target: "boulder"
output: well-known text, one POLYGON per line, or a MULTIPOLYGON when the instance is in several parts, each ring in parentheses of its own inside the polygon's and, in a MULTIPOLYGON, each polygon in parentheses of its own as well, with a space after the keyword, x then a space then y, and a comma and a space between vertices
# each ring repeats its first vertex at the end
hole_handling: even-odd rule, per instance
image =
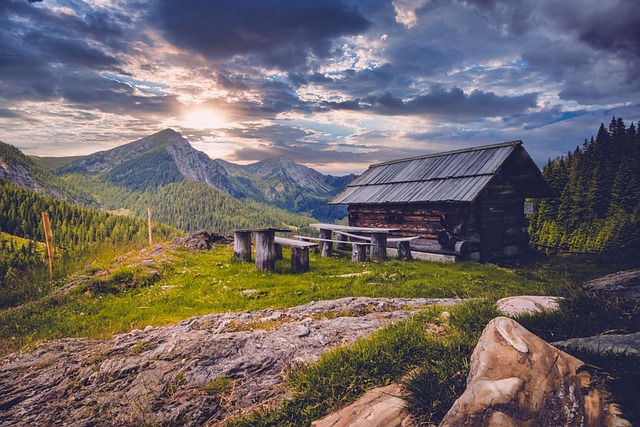
POLYGON ((311 425, 313 427, 409 427, 411 424, 405 409, 405 401, 399 397, 402 391, 399 385, 394 384, 384 387, 379 387, 368 390, 360 399, 348 406, 318 421, 314 421, 311 425))
POLYGON ((624 353, 630 355, 640 355, 640 332, 629 334, 617 334, 603 335, 581 338, 572 338, 567 340, 550 343, 555 346, 567 349, 569 348, 582 349, 603 353, 615 352, 616 353, 624 353))
POLYGON ((618 407, 611 402, 611 396, 604 386, 604 379, 600 378, 597 371, 576 358, 550 345, 527 330, 510 318, 498 317, 487 325, 472 355, 470 371, 466 390, 454 404, 441 423, 439 427, 476 426, 516 426, 520 427, 559 426, 629 426, 629 422, 619 417, 618 407))
POLYGON ((640 269, 619 272, 598 278, 584 283, 582 287, 586 292, 605 296, 609 298, 613 297, 621 299, 627 299, 636 300, 640 299, 640 269))
POLYGON ((170 248, 174 248, 178 246, 182 246, 194 251, 211 249, 214 244, 229 244, 234 240, 229 237, 205 230, 200 230, 180 238, 176 238, 170 248))
POLYGON ((523 314, 528 314, 555 311, 559 309, 559 297, 545 296, 514 296, 510 297, 504 298, 496 302, 496 309, 507 316, 517 316, 523 314))

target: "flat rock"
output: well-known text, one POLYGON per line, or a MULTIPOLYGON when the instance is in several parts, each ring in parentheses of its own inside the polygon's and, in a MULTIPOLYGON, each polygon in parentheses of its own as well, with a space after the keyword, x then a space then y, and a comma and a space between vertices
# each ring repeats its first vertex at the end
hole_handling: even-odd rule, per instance
POLYGON ((470 371, 465 392, 456 401, 441 423, 440 427, 472 426, 476 427, 493 426, 533 427, 580 426, 630 426, 627 421, 619 417, 619 412, 597 371, 576 358, 552 346, 528 331, 514 320, 506 317, 498 317, 487 325, 472 355, 470 371))
POLYGON ((550 343, 554 346, 564 348, 570 348, 585 349, 597 352, 604 353, 615 352, 636 355, 640 355, 640 332, 629 334, 617 334, 603 335, 581 338, 572 338, 567 340, 550 343))
POLYGON ((496 308, 503 314, 509 316, 517 316, 523 314, 528 314, 555 311, 559 309, 559 297, 547 296, 513 296, 511 297, 503 298, 496 302, 496 308))
POLYGON ((287 367, 312 362, 329 349, 351 343, 390 323, 404 319, 415 313, 407 307, 420 307, 433 304, 450 305, 461 301, 453 299, 424 299, 345 298, 334 301, 321 301, 278 311, 277 319, 268 321, 276 312, 272 309, 208 315, 194 317, 171 326, 147 328, 115 336, 109 340, 73 339, 60 339, 42 343, 31 352, 9 354, 0 358, 0 426, 45 426, 58 425, 81 426, 107 425, 130 426, 147 425, 184 426, 221 425, 227 417, 249 409, 257 404, 276 399, 282 394, 282 374, 287 367), (222 377, 233 384, 225 395, 210 392, 207 385, 222 377))
POLYGON ((402 392, 401 388, 398 384, 394 384, 384 387, 379 387, 368 390, 360 399, 348 406, 322 419, 311 423, 312 427, 409 427, 411 423, 405 411, 405 401, 399 397, 402 392))

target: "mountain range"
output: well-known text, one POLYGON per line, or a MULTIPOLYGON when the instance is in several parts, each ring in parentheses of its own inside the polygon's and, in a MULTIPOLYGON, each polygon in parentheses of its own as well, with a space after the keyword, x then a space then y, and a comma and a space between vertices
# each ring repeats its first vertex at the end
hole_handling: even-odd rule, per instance
MULTIPOLYGON (((193 148, 187 140, 174 130, 168 129, 110 150, 98 152, 87 156, 68 158, 56 158, 28 157, 12 146, 0 143, 0 178, 9 180, 25 188, 57 198, 64 198, 82 204, 110 210, 124 209, 135 212, 133 200, 142 199, 142 194, 153 200, 159 192, 176 194, 177 185, 194 187, 198 182, 244 202, 254 202, 279 208, 295 214, 301 214, 323 221, 332 222, 345 216, 347 211, 342 207, 330 206, 326 203, 356 177, 352 175, 337 177, 323 174, 283 156, 247 165, 240 165, 217 159, 212 159, 204 153, 193 148)), ((198 188, 197 192, 207 192, 206 188, 198 188)))

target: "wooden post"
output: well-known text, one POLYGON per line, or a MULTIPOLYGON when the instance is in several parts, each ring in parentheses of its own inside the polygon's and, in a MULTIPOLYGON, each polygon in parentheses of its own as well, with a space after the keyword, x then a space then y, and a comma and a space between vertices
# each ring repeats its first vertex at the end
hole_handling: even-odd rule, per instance
POLYGON ((271 231, 260 231, 256 233, 256 252, 255 267, 257 271, 272 271, 275 267, 275 253, 274 244, 275 232, 271 231))
MULTIPOLYGON (((346 250, 348 249, 348 245, 344 243, 339 243, 336 245, 336 249, 339 250, 346 250)), ((348 237, 343 234, 339 233, 338 232, 336 240, 341 241, 347 241, 348 237)))
POLYGON ((48 256, 49 265, 50 277, 53 278, 53 259, 54 255, 53 240, 53 236, 50 224, 50 218, 47 212, 42 212, 43 225, 45 237, 48 256))
POLYGON ((309 248, 307 247, 303 248, 293 247, 291 249, 291 268, 292 272, 297 273, 301 273, 309 271, 309 248))
POLYGON ((397 255, 398 259, 411 260, 412 256, 410 246, 410 241, 400 241, 397 245, 397 255))
MULTIPOLYGON (((322 257, 327 257, 331 256, 333 243, 331 242, 320 242, 321 249, 321 253, 322 257)), ((332 236, 332 231, 327 229, 320 229, 319 234, 319 238, 322 239, 326 239, 330 240, 332 236)))
POLYGON ((372 245, 370 249, 371 261, 381 261, 386 259, 386 253, 387 233, 371 233, 371 243, 372 245))
POLYGON ((243 231, 234 231, 234 257, 237 261, 246 262, 251 262, 251 232, 243 231))
POLYGON ((152 233, 151 214, 150 208, 148 206, 148 236, 149 246, 153 246, 152 233))
POLYGON ((353 243, 352 248, 352 262, 358 263, 366 261, 367 244, 363 243, 353 243))
POLYGON ((274 249, 275 259, 277 260, 281 260, 283 259, 282 246, 281 244, 275 243, 274 244, 274 249))

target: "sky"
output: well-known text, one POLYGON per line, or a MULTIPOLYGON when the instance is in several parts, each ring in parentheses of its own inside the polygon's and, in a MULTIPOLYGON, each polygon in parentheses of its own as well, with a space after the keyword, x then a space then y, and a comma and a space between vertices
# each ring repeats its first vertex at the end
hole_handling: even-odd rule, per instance
POLYGON ((576 147, 596 133, 601 121, 607 126, 613 116, 623 118, 627 125, 640 119, 640 8, 635 0, 223 0, 0 0, 0 139, 38 157, 82 155, 115 147, 172 127, 208 156, 244 164, 282 155, 329 174, 362 173, 370 163, 519 139, 539 165, 576 147))

